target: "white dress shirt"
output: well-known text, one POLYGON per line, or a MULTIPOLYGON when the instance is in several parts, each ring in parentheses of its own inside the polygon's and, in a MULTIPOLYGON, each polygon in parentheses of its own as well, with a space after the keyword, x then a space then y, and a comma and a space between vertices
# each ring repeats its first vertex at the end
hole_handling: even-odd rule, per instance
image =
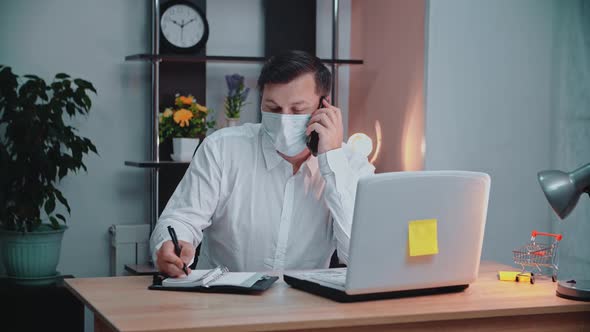
POLYGON ((227 266, 230 271, 253 271, 328 268, 333 249, 338 249, 338 256, 342 262, 347 263, 349 244, 357 182, 360 176, 374 174, 374 168, 365 157, 352 151, 346 144, 339 148, 309 159, 303 163, 297 173, 293 175, 293 167, 277 153, 268 136, 259 124, 248 124, 241 126, 221 129, 207 137, 197 151, 186 173, 167 204, 154 230, 150 241, 154 262, 156 262, 156 252, 165 240, 171 240, 167 231, 168 224, 173 226, 180 240, 202 245, 197 264, 197 269, 206 269, 221 265, 227 266))

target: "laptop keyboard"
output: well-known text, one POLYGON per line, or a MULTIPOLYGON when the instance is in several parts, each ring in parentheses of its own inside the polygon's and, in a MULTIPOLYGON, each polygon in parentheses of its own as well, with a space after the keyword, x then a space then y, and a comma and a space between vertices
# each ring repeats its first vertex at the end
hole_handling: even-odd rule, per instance
POLYGON ((345 287, 346 277, 346 268, 339 268, 337 269, 331 269, 315 271, 304 272, 298 273, 298 277, 302 279, 307 279, 313 281, 319 281, 332 284, 341 287, 345 287))

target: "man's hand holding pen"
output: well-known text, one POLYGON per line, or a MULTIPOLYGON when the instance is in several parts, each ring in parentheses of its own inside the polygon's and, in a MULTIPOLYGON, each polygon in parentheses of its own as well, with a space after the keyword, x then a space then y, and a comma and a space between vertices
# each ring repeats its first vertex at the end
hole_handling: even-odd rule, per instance
POLYGON ((191 243, 176 239, 176 234, 169 229, 172 239, 163 243, 161 247, 157 252, 157 267, 160 272, 172 277, 178 277, 183 275, 187 275, 192 271, 186 266, 194 259, 195 253, 195 248, 191 243), (177 245, 174 245, 176 241, 177 245))

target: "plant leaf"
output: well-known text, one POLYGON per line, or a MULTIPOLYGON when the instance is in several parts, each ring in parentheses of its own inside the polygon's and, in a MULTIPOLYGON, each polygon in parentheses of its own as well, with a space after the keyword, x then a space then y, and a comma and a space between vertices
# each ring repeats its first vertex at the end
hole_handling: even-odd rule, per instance
POLYGON ((28 75, 23 75, 23 77, 35 80, 40 80, 40 77, 39 77, 35 75, 30 75, 30 74, 28 75))
POLYGON ((74 116, 75 112, 75 107, 73 103, 67 103, 66 106, 66 111, 70 116, 74 116))
POLYGON ((75 79, 74 82, 75 84, 84 89, 90 90, 96 94, 96 90, 93 85, 89 82, 82 79, 75 79))
POLYGON ((60 191, 56 189, 55 191, 55 195, 58 199, 66 208, 69 214, 71 215, 71 209, 67 201, 60 191))
POLYGON ((64 178, 67 174, 68 169, 66 168, 68 167, 60 166, 59 170, 59 174, 58 175, 60 180, 64 178))
POLYGON ((61 214, 56 214, 56 217, 63 221, 65 224, 66 222, 66 218, 61 214))
POLYGON ((57 229, 61 228, 60 227, 59 223, 57 219, 55 217, 52 216, 48 218, 50 219, 52 228, 57 229))
POLYGON ((70 77, 70 76, 64 73, 59 73, 55 75, 55 78, 60 79, 65 79, 70 77))
POLYGON ((91 141, 89 138, 83 138, 84 142, 90 151, 95 152, 93 153, 98 154, 97 150, 95 146, 91 141))
POLYGON ((50 196, 45 203, 45 211, 49 216, 55 209, 55 200, 54 196, 50 196))
POLYGON ((88 82, 87 81, 88 85, 88 89, 95 93, 96 95, 97 93, 97 92, 92 83, 88 82))
POLYGON ((83 95, 82 98, 83 101, 85 105, 87 110, 90 109, 91 105, 92 105, 91 100, 87 95, 83 95))

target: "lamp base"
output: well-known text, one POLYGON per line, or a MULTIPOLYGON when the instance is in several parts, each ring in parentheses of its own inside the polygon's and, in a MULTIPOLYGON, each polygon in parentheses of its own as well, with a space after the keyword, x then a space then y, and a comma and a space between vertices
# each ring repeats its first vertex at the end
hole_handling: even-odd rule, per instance
POLYGON ((590 301, 590 280, 571 280, 569 281, 559 281, 557 287, 556 295, 560 297, 573 300, 584 301, 590 301))

